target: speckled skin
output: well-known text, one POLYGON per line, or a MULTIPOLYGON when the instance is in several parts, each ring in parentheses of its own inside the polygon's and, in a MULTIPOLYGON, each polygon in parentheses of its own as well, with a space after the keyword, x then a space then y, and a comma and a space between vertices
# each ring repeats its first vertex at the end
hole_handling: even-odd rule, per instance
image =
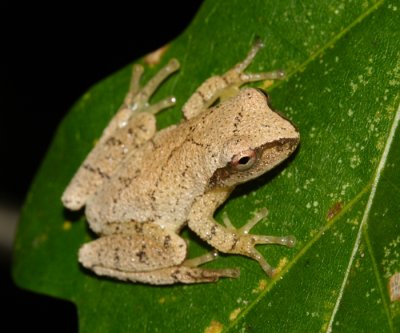
POLYGON ((154 113, 173 104, 174 99, 170 98, 150 107, 147 101, 159 84, 180 66, 174 59, 165 67, 143 88, 139 88, 139 81, 143 68, 135 66, 131 87, 124 104, 103 133, 102 137, 82 165, 63 194, 62 200, 66 208, 76 210, 86 206, 85 213, 91 229, 101 237, 83 245, 79 253, 79 261, 97 274, 124 280, 154 284, 190 283, 215 281, 220 277, 237 277, 239 273, 237 269, 205 269, 196 266, 212 259, 209 255, 197 260, 184 261, 187 255, 187 244, 179 235, 181 228, 186 225, 218 251, 245 255, 256 259, 270 276, 274 271, 255 249, 255 244, 274 243, 293 246, 293 238, 250 235, 247 231, 266 214, 261 214, 239 230, 234 229, 228 220, 225 227, 215 222, 213 215, 217 207, 225 201, 235 186, 261 175, 287 158, 295 149, 299 141, 299 133, 290 122, 270 109, 266 95, 259 90, 250 88, 239 90, 240 85, 246 82, 281 77, 281 71, 248 75, 243 72, 262 44, 256 43, 245 60, 223 75, 211 78, 201 85, 184 106, 185 121, 181 123, 156 132, 154 113), (224 101, 211 108, 208 107, 219 97, 224 101))

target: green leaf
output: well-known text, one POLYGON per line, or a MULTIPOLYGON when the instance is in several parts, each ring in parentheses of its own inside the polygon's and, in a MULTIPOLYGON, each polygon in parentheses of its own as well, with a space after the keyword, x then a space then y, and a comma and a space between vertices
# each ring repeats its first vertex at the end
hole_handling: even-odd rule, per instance
MULTIPOLYGON (((212 332, 265 332, 398 332, 400 328, 400 301, 390 301, 388 285, 390 277, 400 270, 400 207, 400 155, 399 107, 400 65, 400 4, 396 1, 253 1, 249 4, 238 0, 211 1, 207 0, 189 28, 171 44, 158 65, 146 69, 145 80, 149 79, 169 58, 178 57, 182 66, 180 72, 163 85, 154 98, 158 100, 172 94, 178 98, 177 106, 158 115, 158 127, 168 126, 181 118, 180 107, 200 83, 213 74, 223 73, 244 57, 257 34, 267 45, 257 56, 249 71, 285 68, 288 73, 287 79, 272 86, 269 90, 273 106, 288 116, 299 128, 302 136, 300 149, 290 161, 269 174, 238 188, 221 210, 227 211, 235 225, 243 225, 258 208, 267 207, 270 212, 269 218, 254 228, 254 234, 294 234, 299 242, 294 249, 261 245, 259 249, 272 264, 282 268, 274 280, 267 278, 256 262, 239 256, 224 256, 207 266, 212 267, 241 267, 240 279, 225 279, 213 284, 160 287, 124 283, 97 277, 78 266, 76 254, 80 246, 92 238, 83 216, 72 214, 62 208, 60 197, 66 185, 121 102, 128 87, 130 68, 125 68, 92 88, 75 106, 60 127, 26 200, 15 244, 14 278, 21 287, 72 301, 78 306, 81 332, 169 332, 212 332)), ((184 236, 190 239, 190 255, 195 256, 207 250, 193 233, 184 232, 184 236)))

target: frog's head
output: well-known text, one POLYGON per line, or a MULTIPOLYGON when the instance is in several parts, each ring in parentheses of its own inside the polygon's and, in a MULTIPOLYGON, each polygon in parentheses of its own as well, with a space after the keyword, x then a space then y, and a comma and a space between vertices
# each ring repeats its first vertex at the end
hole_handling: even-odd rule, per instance
POLYGON ((230 103, 235 106, 235 115, 232 124, 232 134, 223 144, 220 156, 220 166, 214 173, 210 181, 210 186, 233 186, 255 178, 270 170, 283 161, 294 152, 299 142, 300 136, 298 130, 290 121, 280 114, 272 110, 268 104, 268 97, 262 90, 251 88, 244 89, 236 96, 228 102, 228 109, 230 103))

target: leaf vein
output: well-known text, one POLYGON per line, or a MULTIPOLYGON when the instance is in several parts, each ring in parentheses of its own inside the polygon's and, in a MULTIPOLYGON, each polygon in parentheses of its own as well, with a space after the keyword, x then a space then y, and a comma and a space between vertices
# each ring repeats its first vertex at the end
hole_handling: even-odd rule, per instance
POLYGON ((390 329, 391 332, 394 332, 393 323, 392 319, 391 319, 389 307, 387 303, 387 299, 385 296, 384 287, 383 287, 381 282, 377 263, 375 259, 376 258, 373 252, 372 246, 370 242, 369 236, 367 232, 367 228, 364 228, 364 232, 363 233, 366 245, 372 262, 372 266, 379 290, 383 304, 385 313, 387 317, 388 322, 390 329))
POLYGON ((381 176, 383 170, 398 126, 400 119, 400 104, 394 117, 392 125, 388 136, 386 142, 385 147, 373 179, 371 190, 363 217, 361 222, 359 228, 357 235, 350 258, 339 293, 327 328, 327 333, 333 332, 332 331, 333 322, 338 311, 349 276, 356 255, 360 245, 362 231, 364 227, 367 223, 372 206, 375 196, 377 187, 379 183, 381 176))
POLYGON ((270 90, 279 86, 282 84, 292 76, 301 71, 304 70, 307 65, 314 60, 320 55, 324 54, 324 51, 332 47, 339 40, 345 35, 355 26, 360 23, 374 11, 378 9, 385 2, 382 0, 376 3, 369 8, 358 17, 346 27, 341 30, 323 46, 309 56, 304 62, 300 64, 294 69, 286 74, 285 80, 275 81, 275 83, 271 86, 270 90))
POLYGON ((244 309, 236 319, 236 320, 231 323, 232 328, 242 318, 259 302, 290 269, 297 261, 305 255, 315 242, 316 243, 337 221, 339 221, 341 216, 342 216, 348 211, 357 203, 360 201, 364 194, 368 192, 371 187, 371 183, 369 183, 349 202, 344 206, 340 213, 339 213, 331 220, 322 227, 319 232, 312 237, 303 247, 297 254, 273 279, 263 291, 259 295, 253 302, 248 303, 248 307, 244 309))

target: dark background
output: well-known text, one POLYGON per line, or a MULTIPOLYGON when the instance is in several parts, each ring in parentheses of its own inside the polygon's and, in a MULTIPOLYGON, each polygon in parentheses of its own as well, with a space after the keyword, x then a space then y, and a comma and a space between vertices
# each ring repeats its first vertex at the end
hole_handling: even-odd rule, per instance
POLYGON ((156 49, 175 38, 188 26, 201 4, 201 0, 181 1, 165 1, 160 4, 150 1, 137 4, 137 0, 129 2, 112 1, 91 3, 80 1, 56 1, 46 4, 35 1, 25 2, 2 0, 0 6, 1 49, 0 54, 0 204, 0 232, 4 233, 0 239, 0 292, 2 304, 2 328, 12 327, 12 331, 28 330, 46 332, 75 332, 78 327, 76 309, 72 304, 21 290, 14 286, 10 275, 11 259, 11 236, 9 241, 1 241, 8 234, 12 235, 17 217, 30 183, 44 156, 57 126, 70 107, 90 86, 141 56, 156 49))

